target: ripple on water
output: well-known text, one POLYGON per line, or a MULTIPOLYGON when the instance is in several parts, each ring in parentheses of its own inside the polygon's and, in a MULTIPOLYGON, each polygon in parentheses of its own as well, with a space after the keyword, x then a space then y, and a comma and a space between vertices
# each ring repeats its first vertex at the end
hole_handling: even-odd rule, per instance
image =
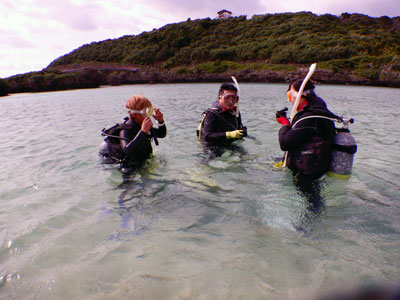
POLYGON ((397 179, 400 175, 397 143, 400 139, 398 128, 399 117, 383 122, 381 116, 392 116, 399 90, 318 85, 317 90, 335 113, 356 118, 350 128, 359 146, 350 180, 342 181, 326 178, 322 180, 321 205, 316 210, 297 189, 288 170, 274 169, 275 158, 282 156, 277 139, 278 126, 272 112, 280 108, 287 86, 279 84, 241 84, 241 110, 243 121, 257 141, 245 139, 218 158, 208 159, 194 134, 202 113, 216 97, 219 83, 185 85, 174 84, 125 86, 51 93, 12 95, 1 105, 7 113, 0 125, 4 127, 0 161, 0 186, 1 208, 0 288, 3 298, 34 299, 154 299, 199 298, 266 299, 299 294, 306 288, 317 290, 345 281, 356 284, 365 280, 388 280, 399 277, 399 240, 400 194, 397 179), (97 149, 102 140, 100 130, 124 119, 124 101, 137 92, 146 95, 163 111, 168 128, 168 136, 160 141, 149 164, 124 181, 116 166, 103 166, 98 163, 97 149), (21 117, 21 112, 31 114, 29 123, 21 117), (377 99, 386 99, 381 106, 372 105, 377 99))

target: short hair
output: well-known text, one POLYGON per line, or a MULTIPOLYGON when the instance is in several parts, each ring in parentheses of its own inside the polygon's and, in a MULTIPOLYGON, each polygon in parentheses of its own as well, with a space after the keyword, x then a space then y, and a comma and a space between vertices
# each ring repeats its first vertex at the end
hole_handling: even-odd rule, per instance
POLYGON ((229 83, 223 83, 220 87, 219 91, 219 95, 222 95, 224 90, 228 90, 232 91, 237 92, 237 88, 233 84, 229 83))
POLYGON ((128 100, 125 105, 127 109, 134 110, 141 110, 145 108, 152 107, 152 104, 150 100, 145 97, 141 95, 135 95, 128 99, 128 100))
MULTIPOLYGON (((297 81, 293 81, 289 84, 288 91, 290 90, 291 86, 293 86, 296 91, 299 91, 302 83, 304 82, 301 80, 295 80, 297 81)), ((315 88, 314 84, 310 81, 308 81, 305 86, 304 89, 304 91, 309 90, 313 90, 315 88)))

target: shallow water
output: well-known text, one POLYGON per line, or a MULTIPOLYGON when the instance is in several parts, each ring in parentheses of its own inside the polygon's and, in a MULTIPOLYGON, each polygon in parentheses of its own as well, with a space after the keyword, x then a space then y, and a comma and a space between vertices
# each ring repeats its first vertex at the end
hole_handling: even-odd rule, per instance
POLYGON ((273 169, 274 160, 282 155, 277 140, 279 127, 274 118, 274 112, 288 104, 285 98, 286 84, 241 84, 241 109, 243 122, 257 141, 247 139, 236 143, 237 149, 211 161, 206 160, 195 133, 201 114, 216 97, 219 84, 167 84, 163 85, 138 85, 34 94, 19 94, 1 98, 0 125, 2 129, 0 187, 0 299, 244 299, 299 298, 302 294, 328 290, 333 287, 399 281, 400 277, 400 150, 400 115, 398 107, 400 89, 319 85, 317 92, 335 113, 356 119, 350 129, 358 144, 352 175, 347 182, 326 177, 322 179, 322 205, 320 213, 313 211, 295 188, 290 171, 273 169), (99 164, 97 153, 101 141, 100 130, 121 121, 125 115, 124 104, 130 96, 139 93, 145 95, 164 112, 169 136, 160 140, 152 159, 124 185, 118 168, 99 164))

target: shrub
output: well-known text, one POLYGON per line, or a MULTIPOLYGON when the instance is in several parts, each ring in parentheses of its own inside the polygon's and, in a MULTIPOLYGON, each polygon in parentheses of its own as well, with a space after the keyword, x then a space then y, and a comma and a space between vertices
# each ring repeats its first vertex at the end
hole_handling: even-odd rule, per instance
POLYGON ((215 62, 211 62, 199 64, 195 66, 195 70, 198 71, 202 71, 208 73, 223 73, 229 71, 227 70, 238 71, 244 69, 244 65, 242 64, 230 61, 217 61, 215 62))
POLYGON ((10 87, 9 83, 7 81, 0 78, 0 96, 4 96, 8 95, 8 91, 10 87))
POLYGON ((178 75, 183 75, 193 73, 189 68, 185 67, 180 67, 176 69, 175 72, 178 75))

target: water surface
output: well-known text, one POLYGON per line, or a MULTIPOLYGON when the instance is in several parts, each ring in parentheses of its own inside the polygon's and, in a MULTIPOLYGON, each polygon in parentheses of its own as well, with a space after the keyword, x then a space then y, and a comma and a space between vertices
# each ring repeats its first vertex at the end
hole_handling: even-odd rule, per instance
POLYGON ((239 299, 296 298, 307 292, 325 291, 331 287, 400 281, 400 200, 399 167, 400 114, 398 109, 399 89, 318 85, 317 92, 335 113, 356 119, 350 129, 358 144, 352 176, 347 182, 326 177, 322 179, 322 207, 319 213, 311 211, 306 199, 298 193, 288 170, 273 169, 274 160, 282 155, 277 140, 277 132, 280 126, 274 119, 275 111, 288 105, 285 94, 287 86, 280 84, 241 84, 241 109, 243 122, 258 142, 248 139, 236 143, 236 150, 227 152, 221 157, 208 162, 194 134, 201 114, 216 98, 219 84, 165 84, 161 85, 138 85, 34 94, 17 94, 1 99, 0 125, 2 129, 0 187, 0 299, 239 299), (118 168, 100 164, 96 153, 102 140, 101 129, 121 121, 125 115, 124 104, 129 97, 139 93, 144 95, 163 111, 169 134, 154 150, 154 157, 124 185, 118 168))

